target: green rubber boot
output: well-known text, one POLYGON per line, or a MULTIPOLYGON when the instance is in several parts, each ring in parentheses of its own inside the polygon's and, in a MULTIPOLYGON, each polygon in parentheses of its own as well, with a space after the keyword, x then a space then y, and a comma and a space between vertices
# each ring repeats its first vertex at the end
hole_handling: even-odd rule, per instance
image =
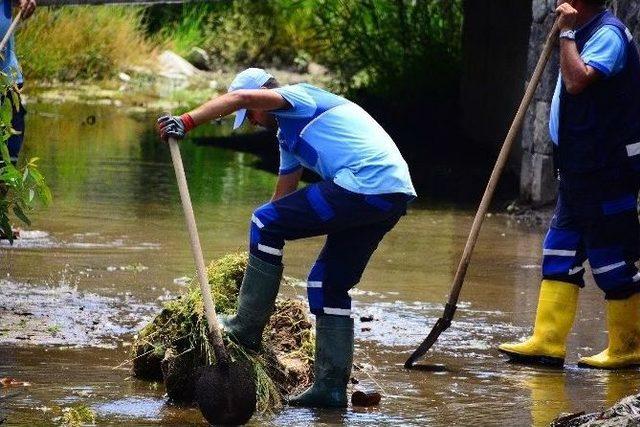
POLYGON ((220 316, 220 322, 223 328, 234 341, 246 348, 253 350, 259 350, 264 329, 273 311, 282 276, 283 266, 270 264, 250 254, 247 267, 239 293, 237 314, 232 316, 220 316))
POLYGON ((314 368, 315 378, 313 385, 303 393, 290 399, 289 404, 295 406, 322 408, 341 408, 346 407, 348 403, 346 389, 350 377, 353 360, 354 333, 353 329, 354 323, 352 318, 343 316, 318 315, 316 319, 316 343, 314 368))

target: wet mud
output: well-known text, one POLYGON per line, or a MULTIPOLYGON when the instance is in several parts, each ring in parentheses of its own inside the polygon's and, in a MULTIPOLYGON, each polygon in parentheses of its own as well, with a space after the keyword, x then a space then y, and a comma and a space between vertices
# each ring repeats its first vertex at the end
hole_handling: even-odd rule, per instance
POLYGON ((77 287, 64 283, 47 286, 35 286, 30 284, 0 279, 0 287, 2 294, 0 301, 0 344, 85 346, 100 347, 115 347, 127 342, 126 335, 135 332, 154 313, 154 305, 143 303, 129 296, 103 296, 96 293, 80 291, 77 287))

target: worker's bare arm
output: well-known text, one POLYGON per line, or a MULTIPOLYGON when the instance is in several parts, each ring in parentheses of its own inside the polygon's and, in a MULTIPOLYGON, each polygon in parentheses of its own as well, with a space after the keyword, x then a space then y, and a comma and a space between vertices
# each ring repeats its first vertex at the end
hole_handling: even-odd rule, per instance
POLYGON ((580 94, 588 87, 600 78, 600 72, 594 68, 584 63, 577 49, 575 41, 563 39, 561 42, 561 50, 560 57, 562 76, 564 83, 568 93, 574 95, 580 94))
MULTIPOLYGON (((600 78, 600 72, 584 62, 579 53, 575 40, 565 38, 561 38, 560 43, 560 62, 562 78, 568 93, 574 95, 580 94, 588 87, 600 78)), ((574 8, 570 2, 559 2, 556 12, 559 16, 559 26, 562 32, 572 31, 576 26, 578 11, 574 8)))
POLYGON ((299 182, 301 178, 303 170, 300 168, 295 171, 291 173, 284 175, 279 175, 274 193, 271 200, 274 201, 279 199, 297 190, 299 182))
POLYGON ((239 90, 228 93, 215 98, 188 113, 193 120, 195 126, 205 123, 217 118, 226 116, 240 109, 267 111, 282 109, 289 106, 288 102, 276 91, 267 89, 257 89, 255 90, 239 90))

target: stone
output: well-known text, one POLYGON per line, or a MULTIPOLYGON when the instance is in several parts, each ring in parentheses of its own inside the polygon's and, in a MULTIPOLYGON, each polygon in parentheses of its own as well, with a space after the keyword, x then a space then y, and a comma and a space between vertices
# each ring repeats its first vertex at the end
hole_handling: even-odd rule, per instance
POLYGON ((328 69, 325 67, 319 64, 314 62, 310 62, 307 68, 307 72, 313 76, 324 76, 328 74, 328 69))
POLYGON ((165 77, 179 79, 183 79, 193 77, 198 75, 202 72, 199 70, 188 61, 172 51, 166 50, 159 55, 158 60, 160 68, 160 74, 165 77))
POLYGON ((198 69, 208 71, 211 69, 209 63, 210 65, 210 57, 208 53, 204 49, 197 47, 193 47, 189 53, 186 58, 190 63, 198 69))
POLYGON ((121 71, 118 75, 118 77, 121 81, 126 82, 132 81, 131 80, 131 76, 126 73, 122 72, 121 71))

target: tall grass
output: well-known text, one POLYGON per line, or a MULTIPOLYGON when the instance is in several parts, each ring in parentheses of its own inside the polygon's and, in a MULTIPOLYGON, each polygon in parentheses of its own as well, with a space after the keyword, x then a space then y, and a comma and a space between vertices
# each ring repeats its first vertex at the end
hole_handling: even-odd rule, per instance
POLYGON ((197 46, 209 52, 215 67, 240 68, 253 65, 284 67, 295 66, 297 58, 306 56, 307 46, 313 41, 314 33, 311 27, 313 16, 313 1, 307 0, 236 0, 221 2, 188 3, 178 6, 155 6, 147 9, 145 22, 150 34, 159 35, 167 46, 184 55, 193 47, 197 46))
POLYGON ((143 9, 130 7, 96 6, 56 8, 41 8, 27 21, 17 34, 17 51, 26 79, 52 79, 69 80, 93 78, 107 78, 122 70, 126 65, 138 64, 145 61, 152 51, 152 45, 145 37, 141 22, 143 9))

